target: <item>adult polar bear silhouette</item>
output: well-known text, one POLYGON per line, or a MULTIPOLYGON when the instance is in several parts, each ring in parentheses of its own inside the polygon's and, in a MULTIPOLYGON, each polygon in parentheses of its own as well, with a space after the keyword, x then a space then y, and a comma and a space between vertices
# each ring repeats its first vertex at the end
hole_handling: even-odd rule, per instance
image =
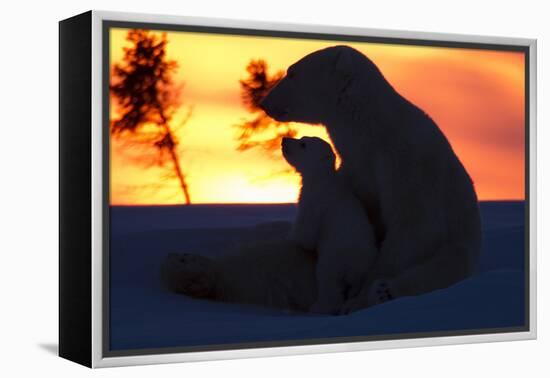
MULTIPOLYGON (((348 183, 365 208, 374 229, 379 253, 360 292, 355 298, 349 299, 342 309, 343 314, 397 297, 420 294, 449 286, 469 276, 474 270, 480 253, 481 229, 476 195, 471 180, 443 134, 428 115, 397 93, 370 59, 350 47, 336 46, 314 52, 289 67, 285 78, 274 87, 262 103, 264 110, 276 120, 305 122, 325 126, 342 160, 337 176, 348 183)), ((191 296, 238 302, 248 302, 301 310, 308 309, 316 299, 315 258, 287 239, 249 246, 215 260, 193 255, 171 256, 164 263, 163 274, 171 288, 191 296)))
POLYGON ((317 300, 309 310, 316 313, 338 314, 347 297, 354 297, 360 290, 369 268, 376 257, 377 249, 373 230, 362 204, 355 196, 350 187, 337 177, 335 166, 335 155, 328 143, 316 137, 304 137, 300 139, 283 138, 282 145, 283 157, 301 174, 302 184, 298 205, 298 211, 290 237, 302 249, 317 251, 316 279, 317 285, 317 300))
POLYGON ((374 226, 379 246, 378 258, 358 296, 349 300, 342 311, 349 312, 395 297, 419 294, 446 287, 471 275, 477 263, 481 246, 481 227, 477 199, 472 181, 442 132, 429 116, 398 93, 387 81, 374 63, 358 51, 346 46, 335 46, 314 52, 289 67, 285 78, 272 89, 260 106, 273 118, 283 122, 292 121, 324 125, 342 159, 342 165, 338 172, 341 178, 349 183, 363 204, 374 226))

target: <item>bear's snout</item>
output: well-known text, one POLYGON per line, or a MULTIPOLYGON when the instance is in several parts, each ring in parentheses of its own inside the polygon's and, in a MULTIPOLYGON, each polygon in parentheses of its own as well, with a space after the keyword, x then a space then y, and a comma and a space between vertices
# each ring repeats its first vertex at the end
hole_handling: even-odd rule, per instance
POLYGON ((289 114, 288 110, 281 106, 276 105, 277 101, 272 98, 275 96, 272 90, 269 94, 260 101, 259 106, 267 115, 274 119, 278 121, 285 121, 285 117, 289 114))
POLYGON ((269 94, 263 98, 258 105, 266 114, 270 115, 271 108, 273 108, 270 105, 269 94))
POLYGON ((266 96, 262 99, 261 99, 258 105, 259 108, 263 110, 263 111, 267 113, 267 106, 268 108, 267 100, 268 96, 266 96))

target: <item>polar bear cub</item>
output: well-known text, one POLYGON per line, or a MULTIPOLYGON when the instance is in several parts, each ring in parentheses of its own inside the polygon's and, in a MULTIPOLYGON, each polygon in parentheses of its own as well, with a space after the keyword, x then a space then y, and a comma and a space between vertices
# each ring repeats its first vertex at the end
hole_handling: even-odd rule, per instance
POLYGON ((310 307, 311 312, 331 314, 337 314, 346 300, 355 296, 360 290, 368 269, 373 263, 377 252, 374 233, 366 213, 359 200, 355 197, 350 188, 337 177, 335 166, 335 156, 329 144, 317 137, 304 137, 300 139, 282 138, 282 152, 286 160, 301 175, 302 183, 298 206, 298 213, 290 237, 302 248, 316 251, 318 255, 316 271, 317 289, 317 301, 310 307))

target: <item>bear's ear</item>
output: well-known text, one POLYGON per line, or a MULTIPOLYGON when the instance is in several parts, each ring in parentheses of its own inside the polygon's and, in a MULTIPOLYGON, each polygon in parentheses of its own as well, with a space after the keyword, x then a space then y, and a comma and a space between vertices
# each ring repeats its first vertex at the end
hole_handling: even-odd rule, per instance
POLYGON ((353 63, 354 65, 353 55, 351 49, 345 46, 339 46, 336 50, 336 54, 334 62, 333 70, 337 73, 346 77, 351 76, 354 70, 353 63))

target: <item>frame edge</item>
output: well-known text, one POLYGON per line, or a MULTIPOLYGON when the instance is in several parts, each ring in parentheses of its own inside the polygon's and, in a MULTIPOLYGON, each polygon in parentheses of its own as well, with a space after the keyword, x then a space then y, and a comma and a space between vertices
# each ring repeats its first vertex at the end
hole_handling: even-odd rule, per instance
POLYGON ((116 367, 120 366, 217 360, 340 352, 463 344, 468 343, 495 342, 523 340, 533 340, 537 338, 536 323, 536 255, 537 237, 536 184, 536 157, 537 153, 536 142, 536 55, 537 40, 530 38, 518 38, 442 33, 434 33, 422 31, 388 30, 308 24, 299 24, 231 19, 194 17, 102 11, 92 11, 92 178, 92 234, 93 238, 92 247, 92 367, 116 367), (419 39, 431 41, 450 41, 468 43, 511 45, 524 47, 529 57, 529 114, 529 168, 530 172, 529 187, 529 218, 530 222, 529 235, 529 331, 475 335, 430 337, 414 339, 374 341, 296 346, 274 347, 198 352, 155 354, 118 357, 103 357, 102 314, 102 285, 101 278, 103 262, 102 257, 102 176, 102 107, 101 103, 102 85, 102 21, 117 21, 184 24, 200 26, 224 27, 278 31, 313 32, 348 35, 367 35, 376 37, 399 38, 405 34, 411 39, 419 39))

